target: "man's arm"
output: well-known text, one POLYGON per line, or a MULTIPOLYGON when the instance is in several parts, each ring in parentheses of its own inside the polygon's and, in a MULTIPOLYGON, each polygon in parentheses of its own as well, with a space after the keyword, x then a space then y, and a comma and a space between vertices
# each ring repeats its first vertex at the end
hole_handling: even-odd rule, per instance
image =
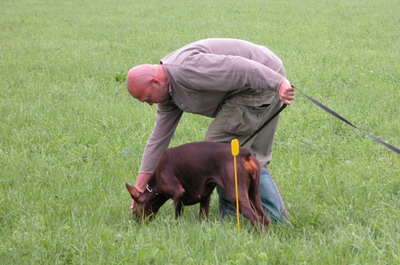
POLYGON ((142 158, 141 166, 139 172, 135 185, 138 190, 143 191, 147 184, 148 180, 150 176, 154 171, 162 155, 166 151, 181 117, 183 112, 178 108, 171 102, 170 103, 158 104, 157 109, 156 121, 152 132, 147 142, 142 158))
POLYGON ((147 184, 152 174, 148 173, 139 173, 136 180, 135 187, 141 192, 143 192, 146 187, 147 184))
POLYGON ((189 57, 185 63, 181 73, 185 78, 188 86, 201 90, 206 90, 210 89, 218 91, 227 92, 239 89, 265 89, 273 91, 277 93, 285 77, 278 72, 282 65, 279 59, 273 64, 278 69, 272 69, 258 62, 238 56, 209 54, 197 54, 189 57))

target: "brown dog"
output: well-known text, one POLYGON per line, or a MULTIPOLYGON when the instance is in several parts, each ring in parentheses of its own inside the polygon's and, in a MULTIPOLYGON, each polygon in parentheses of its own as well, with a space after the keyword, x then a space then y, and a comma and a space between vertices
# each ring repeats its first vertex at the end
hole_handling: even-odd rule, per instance
MULTIPOLYGON (((168 149, 163 155, 155 171, 150 178, 147 189, 142 193, 127 183, 125 184, 135 203, 132 213, 137 216, 148 216, 157 213, 160 207, 169 199, 173 199, 175 210, 175 216, 178 217, 183 211, 183 206, 200 203, 200 217, 208 217, 210 198, 213 191, 217 184, 226 192, 232 203, 236 205, 234 170, 234 161, 229 143, 201 142, 195 142, 168 149)), ((237 160, 239 207, 241 214, 249 220, 253 226, 263 225, 269 225, 270 221, 263 211, 259 194, 260 168, 258 162, 248 149, 241 148, 237 160)))

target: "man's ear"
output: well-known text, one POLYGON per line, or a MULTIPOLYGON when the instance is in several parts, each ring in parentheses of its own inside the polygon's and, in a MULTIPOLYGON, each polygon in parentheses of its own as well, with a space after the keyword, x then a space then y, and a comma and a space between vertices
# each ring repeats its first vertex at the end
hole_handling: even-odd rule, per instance
POLYGON ((152 87, 156 86, 157 87, 161 85, 161 83, 159 79, 155 76, 152 76, 149 80, 150 83, 152 87))
POLYGON ((142 192, 138 191, 136 187, 132 186, 127 183, 126 182, 126 187, 128 190, 132 198, 137 201, 142 194, 142 192))

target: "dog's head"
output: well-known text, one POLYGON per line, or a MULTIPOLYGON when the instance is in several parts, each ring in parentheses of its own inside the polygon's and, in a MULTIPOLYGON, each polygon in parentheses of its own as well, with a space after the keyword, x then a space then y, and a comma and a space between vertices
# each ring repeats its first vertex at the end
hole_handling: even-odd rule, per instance
POLYGON ((145 192, 140 192, 137 188, 126 183, 126 187, 135 203, 132 209, 133 216, 138 217, 154 217, 154 216, 167 199, 165 196, 154 191, 148 186, 144 191, 145 192))

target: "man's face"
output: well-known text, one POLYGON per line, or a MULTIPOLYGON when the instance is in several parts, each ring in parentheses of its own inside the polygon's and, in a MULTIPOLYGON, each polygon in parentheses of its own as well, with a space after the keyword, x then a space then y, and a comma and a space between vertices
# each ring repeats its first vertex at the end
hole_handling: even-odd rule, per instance
POLYGON ((141 96, 137 98, 139 101, 144 102, 150 105, 151 106, 154 104, 159 103, 163 103, 167 102, 170 98, 168 91, 168 87, 163 87, 163 86, 156 84, 158 85, 149 86, 146 88, 141 96))

